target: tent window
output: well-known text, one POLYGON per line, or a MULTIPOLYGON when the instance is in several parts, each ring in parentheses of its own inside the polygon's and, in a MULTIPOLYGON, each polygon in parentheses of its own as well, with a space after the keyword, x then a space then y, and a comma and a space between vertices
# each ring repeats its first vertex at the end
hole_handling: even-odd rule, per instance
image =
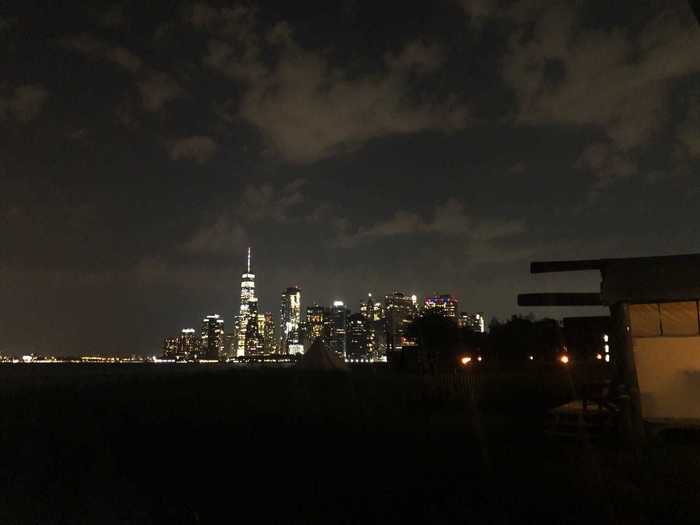
POLYGON ((652 337, 661 335, 661 322, 659 304, 633 304, 629 306, 632 337, 652 337))
POLYGON ((667 336, 687 336, 698 335, 699 331, 698 326, 698 313, 697 304, 694 300, 693 302, 685 302, 663 303, 659 304, 661 317, 661 327, 662 335, 667 336))
POLYGON ((697 301, 639 304, 629 305, 632 337, 684 336, 695 336, 700 334, 700 318, 697 301))

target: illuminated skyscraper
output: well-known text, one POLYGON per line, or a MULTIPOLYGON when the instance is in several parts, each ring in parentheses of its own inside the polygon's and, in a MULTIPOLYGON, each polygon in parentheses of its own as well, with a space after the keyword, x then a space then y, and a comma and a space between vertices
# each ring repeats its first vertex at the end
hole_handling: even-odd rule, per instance
POLYGON ((280 319, 280 327, 281 331, 280 340, 280 353, 288 353, 289 345, 298 345, 300 341, 301 307, 301 295, 299 287, 289 287, 281 294, 280 319))
POLYGON ((231 323, 233 325, 229 333, 225 335, 224 342, 224 352, 222 357, 226 359, 236 356, 237 346, 237 337, 238 337, 236 329, 236 320, 234 317, 234 321, 231 323))
POLYGON ((458 322, 460 327, 467 328, 474 332, 479 333, 485 333, 485 319, 483 313, 471 313, 463 312, 459 314, 458 322))
POLYGON ((456 320, 458 316, 458 300, 449 294, 444 294, 442 295, 435 295, 430 297, 426 297, 424 303, 424 309, 426 313, 428 312, 437 313, 456 320))
POLYGON ((163 344, 163 359, 176 359, 178 352, 178 337, 168 336, 170 337, 165 337, 163 344))
POLYGON ((308 349, 317 338, 321 337, 325 345, 328 343, 328 328, 327 324, 330 317, 330 311, 322 306, 315 304, 306 308, 306 317, 304 335, 304 348, 308 349))
POLYGON ((255 322, 250 322, 247 329, 246 342, 246 355, 269 355, 275 353, 276 347, 274 335, 274 321, 271 313, 268 312, 263 314, 257 314, 254 316, 255 322), (255 326, 254 330, 252 327, 253 323, 255 326))
POLYGON ((208 360, 217 360, 223 355, 224 349, 224 319, 218 314, 213 314, 205 317, 202 322, 200 337, 203 357, 208 360))
POLYGON ((374 318, 374 303, 372 299, 372 295, 370 292, 368 295, 368 301, 361 303, 360 308, 360 312, 363 317, 368 321, 375 319, 374 318))
POLYGON ((244 340, 244 356, 251 356, 263 354, 264 346, 264 315, 259 315, 257 311, 257 302, 249 302, 248 318, 246 325, 244 340))
POLYGON ((382 320, 385 318, 385 310, 384 305, 380 302, 375 302, 374 305, 373 316, 373 320, 377 321, 382 320))
MULTIPOLYGON (((383 331, 383 311, 380 303, 375 303, 370 292, 367 301, 361 304, 360 308, 360 312, 364 322, 366 334, 366 353, 368 357, 378 357, 379 345, 378 333, 383 331)), ((352 332, 352 326, 348 329, 352 332)), ((348 351, 350 354, 350 347, 348 351)))
POLYGON ((329 339, 329 349, 334 352, 343 360, 347 355, 346 342, 347 330, 347 319, 349 312, 342 301, 335 301, 330 312, 329 339))
POLYGON ((347 356, 351 359, 367 359, 370 355, 369 338, 370 330, 369 332, 370 322, 363 313, 356 313, 348 316, 347 327, 347 356))
POLYGON ((176 358, 179 360, 196 360, 200 359, 202 355, 200 343, 200 339, 196 334, 195 329, 191 328, 181 329, 181 334, 178 338, 177 345, 178 349, 176 358))
POLYGON ((415 296, 409 297, 400 292, 396 292, 385 297, 385 307, 386 347, 387 351, 396 351, 412 344, 406 337, 406 328, 417 316, 417 309, 415 296))
POLYGON ((275 326, 272 313, 268 312, 262 315, 258 315, 259 325, 259 330, 263 337, 263 353, 267 355, 271 354, 278 353, 278 348, 275 339, 275 326), (262 327, 260 324, 260 319, 262 316, 262 327))
POLYGON ((257 320, 257 299, 255 295, 255 276, 251 271, 251 249, 248 247, 247 264, 247 271, 242 274, 241 283, 240 306, 239 313, 236 317, 236 325, 237 341, 236 356, 239 357, 246 355, 246 348, 253 348, 256 343, 251 340, 250 344, 245 343, 249 332, 257 337, 258 333, 257 328, 257 322, 253 322, 254 327, 249 328, 249 321, 251 318, 257 320))
POLYGON ((385 355, 387 346, 387 322, 385 318, 385 306, 380 302, 374 300, 371 293, 369 293, 367 301, 360 305, 360 311, 366 322, 367 338, 367 354, 371 359, 376 360, 385 355))

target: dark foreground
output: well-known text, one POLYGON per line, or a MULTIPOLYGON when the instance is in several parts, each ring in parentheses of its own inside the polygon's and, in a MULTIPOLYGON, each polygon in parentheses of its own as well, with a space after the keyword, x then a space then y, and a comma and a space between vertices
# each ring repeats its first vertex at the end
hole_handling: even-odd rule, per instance
POLYGON ((435 385, 384 370, 356 370, 349 374, 300 374, 292 370, 239 370, 189 367, 174 371, 153 367, 72 369, 66 364, 63 368, 19 367, 0 369, 2 404, 0 419, 0 524, 244 523, 249 522, 298 523, 452 523, 697 523, 700 491, 700 448, 692 438, 681 442, 656 441, 636 459, 611 438, 599 443, 552 440, 542 432, 546 407, 561 400, 562 391, 511 382, 494 386, 476 403, 471 396, 445 392, 435 385))

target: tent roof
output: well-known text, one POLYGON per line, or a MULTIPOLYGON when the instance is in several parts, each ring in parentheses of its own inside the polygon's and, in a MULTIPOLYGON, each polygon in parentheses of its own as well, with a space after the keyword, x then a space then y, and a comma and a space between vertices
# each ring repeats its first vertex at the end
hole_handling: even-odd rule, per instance
POLYGON ((316 339, 297 364, 297 368, 305 370, 349 370, 347 364, 324 345, 320 337, 316 339))

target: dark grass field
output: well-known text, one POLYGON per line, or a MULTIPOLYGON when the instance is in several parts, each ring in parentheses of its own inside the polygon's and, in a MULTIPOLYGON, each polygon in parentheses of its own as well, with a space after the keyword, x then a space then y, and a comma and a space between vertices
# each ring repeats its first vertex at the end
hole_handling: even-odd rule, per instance
POLYGON ((600 442, 557 440, 544 436, 543 423, 548 406, 567 400, 573 381, 561 372, 542 372, 526 381, 523 374, 487 374, 473 382, 431 381, 382 369, 354 369, 350 374, 306 373, 282 369, 243 370, 222 367, 94 366, 49 365, 0 368, 2 404, 0 419, 0 524, 252 523, 465 523, 698 523, 700 488, 700 448, 692 436, 679 440, 656 440, 635 456, 610 436, 600 442), (479 395, 468 387, 477 383, 479 395))

